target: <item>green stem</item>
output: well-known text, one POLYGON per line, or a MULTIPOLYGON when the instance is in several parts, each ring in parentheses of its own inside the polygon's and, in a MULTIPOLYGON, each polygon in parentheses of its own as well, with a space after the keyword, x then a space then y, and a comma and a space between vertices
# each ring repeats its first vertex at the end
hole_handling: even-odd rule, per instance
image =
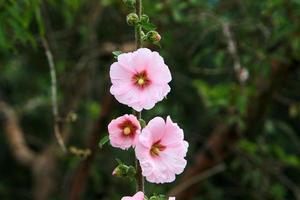
MULTIPOLYGON (((136 43, 136 47, 137 49, 142 47, 142 33, 141 35, 142 30, 141 26, 137 25, 139 26, 136 26, 135 35, 136 43)), ((136 7, 135 5, 136 14, 138 15, 139 19, 141 19, 142 11, 142 0, 136 0, 136 7)))
MULTIPOLYGON (((140 191, 144 192, 144 178, 142 174, 142 172, 138 159, 136 159, 136 173, 137 171, 136 178, 136 190, 137 192, 140 191)), ((135 37, 136 45, 136 49, 138 49, 142 47, 142 30, 141 26, 136 26, 135 31, 135 37)), ((135 4, 136 14, 137 14, 139 18, 141 18, 142 12, 142 0, 136 0, 136 6, 135 4)), ((142 112, 136 112, 136 115, 139 120, 142 118, 141 113, 142 112)))

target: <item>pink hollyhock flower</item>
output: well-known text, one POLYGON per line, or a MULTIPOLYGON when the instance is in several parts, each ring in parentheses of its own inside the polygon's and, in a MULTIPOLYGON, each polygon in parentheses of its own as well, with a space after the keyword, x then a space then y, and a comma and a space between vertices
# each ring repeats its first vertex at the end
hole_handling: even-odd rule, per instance
POLYGON ((141 111, 143 109, 149 109, 153 108, 156 103, 161 100, 170 92, 170 88, 168 84, 172 78, 168 66, 164 62, 163 58, 156 52, 152 52, 152 51, 146 48, 141 48, 136 51, 122 54, 118 56, 118 61, 112 64, 110 68, 110 76, 112 84, 110 91, 120 103, 125 104, 131 107, 137 111, 141 111))
POLYGON ((121 200, 144 200, 144 193, 143 192, 139 192, 134 195, 135 196, 129 197, 127 196, 122 198, 121 200))
POLYGON ((112 120, 108 126, 109 137, 111 145, 114 147, 120 148, 125 150, 132 146, 134 147, 137 141, 138 136, 140 133, 141 129, 140 124, 136 117, 133 115, 129 115, 127 114, 112 120))
POLYGON ((167 118, 166 122, 160 117, 156 117, 149 122, 147 126, 143 129, 136 146, 135 150, 136 156, 140 162, 141 167, 143 176, 145 176, 148 181, 154 183, 158 183, 173 182, 175 179, 175 175, 182 173, 187 163, 188 162, 184 159, 186 155, 188 147, 188 143, 184 139, 184 134, 182 129, 168 117, 167 118))

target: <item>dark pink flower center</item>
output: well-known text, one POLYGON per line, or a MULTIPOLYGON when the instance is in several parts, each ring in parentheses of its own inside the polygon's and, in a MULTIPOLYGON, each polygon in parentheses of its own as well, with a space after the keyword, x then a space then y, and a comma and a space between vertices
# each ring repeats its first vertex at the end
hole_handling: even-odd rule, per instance
POLYGON ((144 69, 144 71, 136 73, 132 78, 132 80, 134 84, 135 85, 139 88, 142 89, 148 86, 151 82, 148 76, 146 71, 144 69))
POLYGON ((166 148, 167 147, 159 143, 161 142, 159 141, 155 143, 154 143, 151 148, 150 151, 150 153, 151 155, 157 157, 155 156, 159 156, 160 152, 164 151, 166 148))
POLYGON ((136 130, 139 128, 129 120, 125 120, 124 122, 119 125, 119 127, 122 131, 123 136, 128 137, 132 137, 136 134, 136 130))

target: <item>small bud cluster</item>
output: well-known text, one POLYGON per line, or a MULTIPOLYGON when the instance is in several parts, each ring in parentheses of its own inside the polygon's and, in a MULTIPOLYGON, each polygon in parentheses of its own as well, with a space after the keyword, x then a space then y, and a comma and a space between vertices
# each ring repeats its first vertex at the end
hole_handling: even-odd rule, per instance
MULTIPOLYGON (((134 26, 136 27, 140 26, 142 29, 142 39, 143 41, 147 41, 151 43, 159 46, 159 41, 160 43, 161 38, 160 34, 156 31, 156 26, 150 22, 150 19, 148 15, 144 14, 143 13, 139 19, 139 17, 136 13, 132 12, 133 13, 129 13, 126 17, 127 24, 130 26, 134 26), (146 34, 143 32, 146 31, 146 34)), ((124 3, 129 7, 133 7, 136 2, 134 1, 136 0, 124 0, 124 3)))
POLYGON ((134 180, 136 174, 136 170, 133 166, 129 166, 122 163, 118 163, 120 164, 113 170, 112 175, 117 177, 128 178, 132 180, 134 180))
POLYGON ((140 22, 138 15, 135 13, 132 13, 128 14, 126 18, 127 22, 127 24, 131 26, 135 26, 138 25, 139 21, 140 22))

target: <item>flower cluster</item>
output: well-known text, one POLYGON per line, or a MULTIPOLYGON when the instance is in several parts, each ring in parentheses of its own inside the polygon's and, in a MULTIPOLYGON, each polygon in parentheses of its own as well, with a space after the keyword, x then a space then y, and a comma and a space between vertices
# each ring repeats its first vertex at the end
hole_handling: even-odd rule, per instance
MULTIPOLYGON (((157 183, 166 183, 173 182, 178 174, 182 173, 187 163, 185 159, 188 147, 188 143, 184 139, 184 134, 182 129, 168 116, 166 120, 160 117, 156 117, 151 120, 142 128, 139 121, 136 116, 127 114, 114 119, 108 126, 109 137, 111 146, 125 150, 131 147, 134 148, 136 157, 139 161, 142 170, 142 174, 148 182, 157 183)), ((172 78, 168 67, 164 62, 163 58, 157 52, 153 52, 146 48, 141 48, 136 51, 119 55, 116 62, 111 65, 110 72, 110 76, 112 84, 110 91, 120 103, 127 105, 135 110, 139 112, 145 109, 152 109, 156 103, 162 100, 170 92, 170 88, 168 84, 172 78)), ((132 197, 123 197, 122 200, 143 200, 145 195, 141 192, 138 193, 132 197)), ((173 200, 176 198, 172 197, 168 200, 173 200)))

